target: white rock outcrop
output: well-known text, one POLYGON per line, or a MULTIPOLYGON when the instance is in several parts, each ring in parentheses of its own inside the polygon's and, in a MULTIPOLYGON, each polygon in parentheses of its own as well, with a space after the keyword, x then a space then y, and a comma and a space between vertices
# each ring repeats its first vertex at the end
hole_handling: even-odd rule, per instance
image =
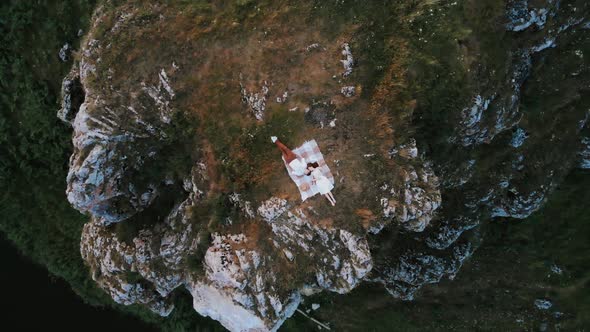
POLYGON ((168 296, 174 289, 184 283, 186 259, 197 250, 199 236, 195 232, 187 216, 187 212, 193 201, 188 199, 173 210, 163 223, 157 225, 153 228, 142 230, 127 243, 118 239, 116 232, 107 228, 96 222, 90 222, 85 225, 82 233, 81 250, 82 257, 89 265, 93 278, 101 288, 108 292, 116 302, 127 305, 138 303, 147 305, 151 310, 163 316, 167 316, 173 310, 173 305, 168 296))
POLYGON ((356 92, 356 88, 353 86, 343 86, 340 91, 342 95, 349 98, 354 96, 356 92))
POLYGON ((158 83, 153 85, 143 83, 137 85, 135 91, 125 92, 138 97, 119 102, 120 91, 102 92, 95 91, 91 83, 96 80, 96 65, 99 61, 102 44, 90 34, 82 49, 82 57, 79 64, 75 64, 71 74, 65 79, 62 87, 63 99, 59 117, 66 121, 70 121, 74 129, 73 140, 74 151, 70 159, 70 166, 67 178, 67 196, 70 203, 78 210, 96 216, 95 221, 107 225, 125 220, 150 205, 158 193, 158 184, 134 182, 129 173, 137 172, 147 160, 152 160, 156 155, 158 143, 167 136, 162 129, 169 123, 173 112, 170 103, 175 96, 164 68, 153 74, 158 83), (137 110, 151 108, 159 110, 159 121, 153 121, 148 115, 137 110), (83 103, 77 107, 75 101, 80 102, 83 95, 83 103))
POLYGON ((344 71, 342 75, 344 77, 346 77, 352 74, 354 63, 354 59, 351 51, 350 46, 347 42, 342 45, 342 54, 345 58, 342 60, 340 60, 344 68, 344 71))
POLYGON ((287 212, 279 218, 268 220, 273 232, 273 244, 278 249, 292 253, 296 257, 304 257, 309 258, 313 257, 313 261, 307 263, 307 268, 314 271, 318 289, 325 289, 340 293, 346 293, 353 289, 368 273, 372 268, 372 259, 366 238, 355 235, 345 230, 333 228, 324 228, 313 224, 303 210, 297 209, 287 212))
POLYGON ((379 220, 369 228, 370 232, 376 234, 393 219, 406 230, 414 232, 422 232, 434 217, 442 202, 439 179, 434 173, 431 163, 422 160, 418 155, 418 151, 415 139, 410 139, 408 143, 396 147, 390 150, 390 156, 399 160, 399 180, 395 183, 386 183, 381 186, 382 196, 380 200, 384 219, 379 220))
POLYGON ((249 92, 244 86, 240 84, 242 99, 243 102, 249 106, 255 117, 259 121, 263 121, 266 108, 266 104, 267 98, 269 94, 269 89, 268 84, 265 80, 262 86, 260 92, 249 92))
POLYGON ((416 292, 424 285, 438 282, 444 277, 453 279, 465 260, 473 253, 474 248, 468 243, 455 244, 450 250, 449 254, 439 251, 431 252, 426 249, 422 250, 418 249, 409 249, 396 258, 395 263, 391 266, 379 267, 379 271, 373 279, 376 282, 383 283, 390 294, 397 298, 405 300, 412 300, 416 292))

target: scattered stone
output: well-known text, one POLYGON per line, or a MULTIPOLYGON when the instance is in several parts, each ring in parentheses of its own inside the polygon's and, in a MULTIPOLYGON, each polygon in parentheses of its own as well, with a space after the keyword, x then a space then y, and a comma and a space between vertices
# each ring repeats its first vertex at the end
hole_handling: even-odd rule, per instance
POLYGON ((510 144, 512 147, 516 148, 520 147, 528 137, 528 133, 523 129, 521 128, 517 128, 513 134, 510 144))
POLYGON ((71 45, 69 43, 65 43, 60 50, 58 55, 60 59, 62 62, 66 62, 70 60, 70 56, 72 51, 71 45))
POLYGON ((551 37, 546 37, 542 43, 536 46, 535 46, 531 49, 531 53, 537 53, 542 51, 548 48, 552 48, 556 47, 555 40, 555 38, 551 37))
POLYGON ((288 211, 281 216, 268 221, 274 235, 273 239, 278 247, 287 247, 301 255, 309 255, 310 251, 314 253, 316 265, 314 264, 317 287, 344 294, 353 289, 365 276, 372 268, 372 260, 366 237, 356 235, 344 230, 332 228, 323 228, 311 222, 303 210, 297 208, 292 211, 288 211))
POLYGON ((393 151, 400 156, 406 159, 414 159, 418 157, 418 150, 417 148, 415 139, 411 138, 408 143, 400 145, 400 146, 391 150, 390 151, 391 154, 393 151))
POLYGON ((277 103, 283 103, 287 101, 288 95, 288 91, 285 91, 282 96, 276 98, 277 103))
POLYGON ((552 273, 560 275, 564 272, 563 271, 560 267, 555 264, 552 264, 550 268, 552 273))
POLYGON ((534 303, 535 307, 540 310, 548 310, 553 306, 552 302, 546 299, 538 299, 534 301, 534 303))
POLYGON ((240 194, 238 193, 233 193, 229 195, 229 198, 230 202, 236 206, 241 210, 245 217, 251 219, 255 218, 255 214, 252 208, 252 202, 248 201, 242 199, 240 194))
POLYGON ((287 211, 288 207, 287 200, 276 197, 271 197, 271 198, 262 203, 258 209, 258 213, 262 218, 268 222, 272 221, 287 211))
POLYGON ((342 62, 344 69, 344 71, 342 75, 343 77, 347 77, 348 76, 352 73, 354 64, 354 60, 348 43, 344 43, 342 46, 342 54, 345 58, 346 59, 340 61, 342 62))
POLYGON ((313 43, 306 47, 306 51, 309 52, 320 49, 321 47, 322 46, 318 43, 313 43))
POLYGON ((243 102, 249 106, 253 112, 255 117, 258 121, 262 121, 264 118, 264 114, 266 107, 266 102, 269 92, 268 84, 265 80, 261 88, 261 91, 257 93, 252 93, 247 91, 245 87, 240 83, 242 98, 243 102))
POLYGON ((341 94, 345 96, 346 97, 353 97, 355 94, 355 87, 353 86, 346 86, 341 88, 341 94))
POLYGON ((82 233, 80 248, 83 259, 90 268, 93 280, 97 282, 99 286, 109 293, 117 303, 127 305, 139 303, 145 305, 160 316, 168 316, 174 307, 169 294, 183 283, 182 272, 184 268, 183 259, 184 255, 190 255, 196 251, 198 244, 191 235, 193 231, 190 222, 184 213, 192 205, 193 201, 188 199, 173 209, 165 221, 155 228, 141 230, 128 244, 119 240, 114 230, 103 226, 95 220, 85 224, 82 233))

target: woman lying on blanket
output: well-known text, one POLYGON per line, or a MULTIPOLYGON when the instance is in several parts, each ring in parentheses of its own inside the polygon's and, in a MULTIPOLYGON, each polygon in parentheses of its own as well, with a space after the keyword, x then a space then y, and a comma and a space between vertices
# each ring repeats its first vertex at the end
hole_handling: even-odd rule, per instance
POLYGON ((276 144, 281 151, 285 160, 289 167, 291 172, 297 176, 310 175, 311 171, 307 169, 305 159, 299 156, 293 152, 286 146, 278 140, 276 136, 271 137, 272 142, 276 144))
POLYGON ((316 185, 318 191, 328 199, 333 206, 335 207, 336 201, 331 191, 334 187, 330 180, 322 173, 318 163, 314 161, 314 163, 307 163, 307 169, 309 172, 308 176, 312 176, 313 178, 312 184, 316 185))

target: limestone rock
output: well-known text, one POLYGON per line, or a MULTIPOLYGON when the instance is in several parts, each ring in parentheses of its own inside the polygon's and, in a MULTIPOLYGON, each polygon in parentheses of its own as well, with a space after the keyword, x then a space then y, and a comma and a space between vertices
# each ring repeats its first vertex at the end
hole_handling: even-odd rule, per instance
POLYGON ((355 90, 356 90, 354 86, 346 86, 341 88, 341 94, 346 97, 353 97, 355 94, 355 90))
POLYGON ((58 112, 58 117, 67 124, 71 125, 77 113, 85 98, 85 92, 81 84, 78 69, 75 65, 72 70, 62 81, 61 93, 62 103, 61 108, 58 112))
POLYGON ((546 299, 536 299, 534 302, 535 307, 540 310, 548 310, 553 306, 552 302, 546 299))
POLYGON ((510 144, 512 147, 517 148, 521 146, 524 142, 528 136, 528 135, 525 130, 521 128, 517 128, 515 132, 513 134, 510 144))
POLYGON ((479 221, 476 216, 459 216, 451 220, 444 220, 437 224, 434 229, 426 239, 426 243, 430 248, 440 250, 445 250, 455 243, 463 233, 479 225, 479 221))
POLYGON ((67 198, 78 211, 89 213, 96 217, 96 221, 106 225, 122 221, 130 217, 149 206, 158 195, 158 178, 151 183, 143 183, 139 179, 134 180, 132 174, 140 174, 145 164, 153 161, 161 141, 166 138, 163 128, 169 123, 172 112, 168 102, 175 96, 164 68, 153 74, 158 83, 154 86, 141 82, 132 94, 138 97, 127 100, 119 100, 117 91, 96 90, 91 82, 96 79, 95 66, 99 58, 102 47, 100 42, 90 37, 82 49, 82 58, 65 80, 63 86, 64 97, 59 116, 66 121, 74 116, 72 124, 74 131, 73 139, 74 151, 71 157, 67 181, 67 198), (136 111, 145 108, 153 108, 159 111, 159 119, 155 122, 147 114, 136 111), (83 101, 76 114, 76 108, 83 97, 83 101))
POLYGON ((579 153, 580 158, 579 167, 585 169, 590 169, 590 137, 585 137, 583 138, 582 139, 582 144, 583 148, 582 149, 579 153))
POLYGON ((548 11, 546 8, 534 9, 529 9, 528 2, 527 0, 512 0, 509 5, 508 16, 509 21, 506 26, 508 30, 515 31, 523 31, 534 25, 539 29, 543 28, 547 19, 548 11))
POLYGON ((60 50, 58 54, 59 57, 62 62, 66 62, 70 60, 72 49, 71 45, 69 43, 65 43, 60 50))
POLYGON ((333 228, 323 228, 312 224, 306 214, 301 209, 285 212, 282 217, 269 221, 274 236, 273 241, 276 248, 286 248, 298 257, 303 256, 313 257, 313 260, 307 268, 315 270, 317 286, 321 289, 326 289, 340 293, 346 293, 353 289, 365 276, 372 268, 372 260, 366 238, 357 236, 345 230, 340 230, 333 228))
POLYGON ((348 76, 352 73, 354 64, 354 60, 350 47, 348 43, 344 43, 342 46, 342 55, 346 58, 340 61, 344 67, 344 71, 342 75, 343 77, 347 77, 348 76))
POLYGON ((197 312, 217 320, 231 331, 240 331, 249 329, 274 330, 280 326, 284 320, 292 315, 301 301, 301 297, 298 292, 293 291, 287 296, 281 295, 278 288, 273 285, 277 277, 272 260, 267 256, 255 249, 245 249, 249 247, 247 242, 252 241, 242 234, 224 235, 214 234, 212 244, 205 254, 204 263, 206 276, 205 280, 194 280, 189 283, 189 289, 194 299, 194 307, 197 312))
POLYGON ((262 121, 264 119, 264 115, 266 107, 266 101, 269 94, 269 89, 268 84, 265 80, 262 86, 260 92, 249 92, 244 86, 240 84, 242 99, 245 104, 247 104, 252 111, 255 117, 258 121, 262 121))
POLYGON ((468 243, 456 244, 448 250, 451 252, 447 255, 442 252, 435 252, 421 251, 413 249, 408 250, 401 255, 392 266, 379 267, 379 271, 373 281, 383 283, 389 292, 395 297, 405 300, 412 300, 415 294, 423 285, 438 282, 444 277, 453 279, 465 260, 473 253, 473 247, 468 243))
POLYGON ((494 205, 495 207, 492 212, 492 217, 504 217, 525 218, 531 215, 535 211, 539 209, 545 200, 546 194, 549 188, 542 186, 539 191, 534 191, 527 193, 521 193, 514 190, 509 192, 512 194, 500 197, 494 205))
MULTIPOLYGON (((396 183, 386 183, 381 186, 383 195, 380 201, 385 221, 395 219, 404 229, 414 232, 422 232, 431 221, 441 204, 440 182, 432 168, 432 164, 419 158, 415 140, 411 139, 407 144, 400 145, 390 151, 391 157, 415 161, 419 163, 400 163, 399 168, 400 180, 396 183)), ((385 225, 382 221, 378 221, 377 225, 373 225, 370 231, 377 234, 385 225)))

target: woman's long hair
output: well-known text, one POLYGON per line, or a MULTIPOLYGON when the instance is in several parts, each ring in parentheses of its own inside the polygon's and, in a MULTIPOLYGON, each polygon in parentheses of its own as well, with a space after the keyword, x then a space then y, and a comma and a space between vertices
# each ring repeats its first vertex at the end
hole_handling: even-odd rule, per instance
MULTIPOLYGON (((319 164, 316 162, 312 162, 314 163, 307 163, 306 168, 313 167, 314 169, 319 167, 319 164)), ((311 172, 307 174, 307 176, 311 176, 311 172)))

